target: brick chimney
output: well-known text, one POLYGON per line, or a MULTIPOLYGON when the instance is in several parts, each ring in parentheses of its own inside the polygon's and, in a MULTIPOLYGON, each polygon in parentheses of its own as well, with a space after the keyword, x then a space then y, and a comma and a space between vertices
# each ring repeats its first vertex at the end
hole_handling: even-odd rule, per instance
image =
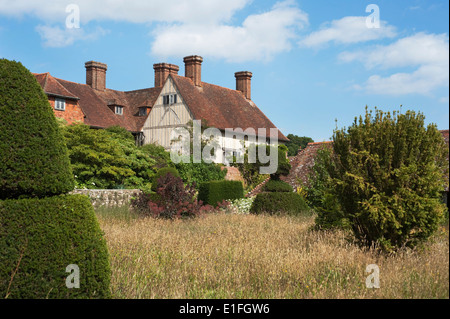
POLYGON ((103 63, 92 61, 90 61, 85 63, 86 71, 86 84, 90 86, 94 89, 104 91, 106 87, 106 77, 107 65, 103 63))
POLYGON ((177 75, 179 70, 179 68, 177 65, 165 63, 159 63, 154 65, 153 67, 155 71, 155 87, 162 87, 164 84, 169 74, 173 74, 177 75))
POLYGON ((248 100, 251 100, 251 83, 252 73, 248 71, 240 71, 242 72, 237 72, 235 73, 236 81, 236 90, 241 91, 248 100))
POLYGON ((186 77, 190 78, 193 82, 195 86, 202 86, 201 77, 201 65, 203 61, 203 59, 201 56, 193 55, 184 58, 185 68, 185 77, 186 77))

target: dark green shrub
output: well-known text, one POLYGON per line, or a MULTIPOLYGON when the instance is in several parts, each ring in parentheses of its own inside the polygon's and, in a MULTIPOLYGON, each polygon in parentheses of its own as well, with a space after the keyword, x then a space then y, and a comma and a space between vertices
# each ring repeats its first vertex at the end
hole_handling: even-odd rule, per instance
POLYGON ((204 203, 215 207, 217 204, 221 203, 225 200, 239 199, 244 197, 244 192, 242 182, 238 181, 229 181, 226 180, 222 181, 214 181, 202 183, 199 188, 198 199, 204 203))
POLYGON ((293 192, 293 189, 291 185, 283 181, 279 180, 269 180, 263 187, 263 191, 268 192, 293 192))
MULTIPOLYGON (((334 216, 347 219, 356 238, 360 243, 368 246, 377 244, 387 252, 404 246, 413 247, 429 238, 437 229, 443 218, 446 207, 441 201, 441 193, 448 181, 444 174, 448 171, 448 163, 447 159, 448 149, 441 134, 433 124, 424 125, 424 115, 409 110, 405 113, 395 112, 391 115, 376 109, 374 115, 366 109, 366 115, 355 120, 352 126, 347 129, 335 130, 333 136, 333 150, 323 162, 323 173, 317 177, 323 186, 321 196, 327 198, 338 208, 339 213, 334 216)), ((319 209, 325 204, 317 201, 319 209)))
POLYGON ((21 63, 0 58, 0 199, 50 196, 70 192, 74 187, 74 180, 69 160, 67 148, 46 95, 34 77, 21 63))
POLYGON ((109 298, 110 269, 106 244, 104 240, 90 201, 88 197, 81 195, 65 195, 39 199, 4 200, 0 202, 0 298, 59 298, 109 298), (67 288, 65 279, 70 273, 66 272, 66 267, 71 264, 76 264, 80 270, 80 288, 67 288))
POLYGON ((267 213, 271 214, 284 213, 295 215, 301 214, 309 209, 303 197, 296 193, 292 192, 291 193, 285 192, 271 192, 269 193, 262 193, 258 194, 254 200, 250 209, 250 212, 256 214, 267 213))
POLYGON ((159 179, 167 174, 170 174, 175 177, 180 177, 180 176, 176 168, 170 167, 164 167, 160 169, 159 169, 157 173, 155 175, 152 180, 152 184, 151 189, 152 191, 157 192, 158 184, 159 179))

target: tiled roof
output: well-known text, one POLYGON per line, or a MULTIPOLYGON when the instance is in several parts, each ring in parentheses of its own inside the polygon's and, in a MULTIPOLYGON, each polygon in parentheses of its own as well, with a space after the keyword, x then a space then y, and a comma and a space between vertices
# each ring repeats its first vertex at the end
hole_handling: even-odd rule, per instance
MULTIPOLYGON (((257 132, 257 128, 266 128, 267 137, 270 133, 269 128, 277 128, 252 101, 246 99, 243 94, 239 91, 234 90, 203 82, 201 87, 196 87, 191 79, 177 75, 170 75, 173 79, 175 84, 178 88, 184 100, 193 114, 195 119, 206 119, 208 126, 214 127, 223 130, 229 128, 241 128, 245 130, 252 127, 257 132)), ((290 141, 278 129, 278 140, 285 141, 290 141)))
MULTIPOLYGON (((93 89, 89 85, 76 83, 52 77, 48 72, 44 74, 35 74, 36 78, 47 93, 79 99, 79 104, 86 116, 85 123, 94 127, 104 128, 115 125, 119 125, 133 132, 141 131, 147 116, 138 116, 140 106, 152 107, 163 88, 151 88, 126 92, 107 89, 103 91, 93 89), (123 115, 116 115, 110 106, 115 105, 123 106, 123 115)), ((193 114, 195 119, 205 119, 208 125, 223 130, 229 128, 254 128, 257 133, 257 128, 266 128, 267 137, 270 133, 270 128, 277 128, 252 101, 247 100, 241 92, 202 82, 202 87, 195 86, 190 78, 177 75, 170 75, 178 88, 182 97, 193 114)), ((278 129, 278 139, 282 141, 290 141, 281 133, 278 129)))
POLYGON ((63 97, 71 99, 78 99, 78 97, 68 90, 62 85, 59 83, 60 82, 48 73, 37 74, 33 74, 41 86, 45 93, 52 95, 63 97))
POLYGON ((306 147, 298 152, 296 156, 290 158, 291 169, 290 173, 286 176, 282 176, 281 179, 288 183, 295 188, 299 186, 307 185, 308 181, 308 176, 311 170, 315 163, 315 158, 317 154, 318 150, 325 146, 331 147, 331 140, 326 142, 318 142, 308 143, 306 147))

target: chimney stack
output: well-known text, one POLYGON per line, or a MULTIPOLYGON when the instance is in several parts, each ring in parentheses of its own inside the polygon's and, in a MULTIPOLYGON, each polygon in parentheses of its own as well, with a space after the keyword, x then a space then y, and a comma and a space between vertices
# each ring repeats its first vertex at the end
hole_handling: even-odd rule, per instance
POLYGON ((179 68, 177 65, 165 63, 159 63, 154 65, 153 67, 155 71, 155 87, 162 87, 164 84, 169 74, 173 74, 178 75, 179 68))
POLYGON ((237 72, 235 73, 236 81, 236 90, 241 91, 248 100, 251 100, 251 83, 252 73, 248 71, 240 71, 242 72, 237 72))
POLYGON ((203 61, 203 59, 201 56, 193 55, 184 58, 185 68, 185 77, 186 77, 190 78, 193 82, 195 86, 202 86, 201 77, 201 65, 203 61))
POLYGON ((106 77, 107 65, 103 63, 92 61, 90 61, 85 63, 86 71, 86 84, 90 86, 94 89, 104 91, 106 87, 106 77))

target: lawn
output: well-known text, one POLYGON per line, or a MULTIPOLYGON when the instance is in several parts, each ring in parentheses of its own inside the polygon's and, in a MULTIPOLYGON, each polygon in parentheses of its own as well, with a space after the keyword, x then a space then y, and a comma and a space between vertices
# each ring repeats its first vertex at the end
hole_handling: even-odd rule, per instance
POLYGON ((145 298, 173 299, 180 298, 267 298, 271 299, 334 298, 449 298, 449 239, 448 226, 443 228, 424 246, 414 250, 404 249, 391 256, 382 255, 371 249, 362 249, 350 240, 350 234, 340 231, 319 232, 310 229, 314 222, 314 216, 302 216, 298 217, 233 214, 211 214, 199 219, 173 221, 139 217, 129 212, 127 208, 103 209, 98 208, 96 213, 106 238, 110 255, 112 271, 111 289, 113 297, 126 299, 145 298), (380 271, 380 288, 366 288, 366 265, 376 264, 380 271))

